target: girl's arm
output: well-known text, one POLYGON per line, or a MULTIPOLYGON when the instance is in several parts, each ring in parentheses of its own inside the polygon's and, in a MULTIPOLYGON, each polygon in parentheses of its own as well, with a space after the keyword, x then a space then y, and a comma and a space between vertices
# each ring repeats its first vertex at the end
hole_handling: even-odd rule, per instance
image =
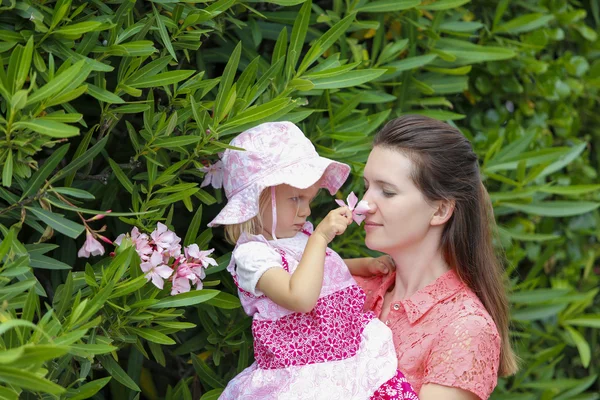
POLYGON ((289 310, 304 313, 312 311, 319 297, 322 285, 324 265, 327 246, 335 236, 343 233, 352 220, 352 214, 347 207, 341 207, 330 212, 317 227, 309 238, 300 262, 292 275, 280 268, 271 268, 262 275, 257 284, 257 288, 275 303, 289 310))
POLYGON ((396 269, 391 257, 385 255, 377 258, 369 257, 364 258, 344 259, 344 260, 351 274, 357 276, 369 277, 375 275, 384 275, 396 269))

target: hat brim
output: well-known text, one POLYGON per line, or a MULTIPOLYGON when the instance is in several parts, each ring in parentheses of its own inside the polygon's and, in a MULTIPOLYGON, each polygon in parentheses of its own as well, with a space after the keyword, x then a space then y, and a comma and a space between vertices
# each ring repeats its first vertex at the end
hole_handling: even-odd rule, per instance
POLYGON ((321 187, 327 189, 332 196, 337 192, 349 176, 350 166, 322 157, 315 157, 309 159, 305 159, 298 163, 273 171, 262 179, 229 198, 227 204, 221 211, 207 226, 212 227, 219 225, 228 225, 241 223, 249 220, 259 214, 259 200, 261 192, 268 187, 286 184, 299 189, 305 189, 319 182, 321 187))

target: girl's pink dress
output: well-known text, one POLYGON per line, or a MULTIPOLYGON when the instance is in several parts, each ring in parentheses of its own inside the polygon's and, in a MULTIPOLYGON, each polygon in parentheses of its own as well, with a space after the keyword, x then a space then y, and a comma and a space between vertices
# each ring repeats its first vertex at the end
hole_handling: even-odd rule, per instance
POLYGON ((257 280, 268 268, 281 267, 292 273, 299 263, 313 226, 307 222, 302 232, 291 238, 268 241, 261 235, 253 236, 243 235, 236 245, 228 268, 237 284, 242 305, 246 313, 253 317, 252 327, 255 362, 229 382, 220 399, 266 400, 270 399, 303 400, 321 399, 328 400, 404 399, 418 400, 411 386, 397 369, 397 360, 391 332, 372 312, 362 312, 366 296, 350 274, 346 265, 337 253, 327 249, 323 285, 316 307, 309 313, 293 312, 277 305, 256 289, 257 280))

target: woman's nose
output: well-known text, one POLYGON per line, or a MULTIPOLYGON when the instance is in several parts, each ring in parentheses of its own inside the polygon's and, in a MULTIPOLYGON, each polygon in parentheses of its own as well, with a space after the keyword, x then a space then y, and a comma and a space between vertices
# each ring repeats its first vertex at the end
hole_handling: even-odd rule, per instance
POLYGON ((375 213, 377 208, 377 206, 375 202, 374 202, 369 194, 369 191, 367 191, 364 196, 362 200, 366 201, 368 203, 369 209, 368 213, 371 214, 375 213))

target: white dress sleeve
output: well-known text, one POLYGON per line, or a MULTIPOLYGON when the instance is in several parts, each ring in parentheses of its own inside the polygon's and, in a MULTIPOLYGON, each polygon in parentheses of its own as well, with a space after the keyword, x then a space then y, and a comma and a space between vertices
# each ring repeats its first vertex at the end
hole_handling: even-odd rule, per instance
POLYGON ((238 246, 234 251, 232 255, 235 261, 238 284, 241 288, 255 296, 260 296, 264 294, 256 288, 258 282, 262 275, 270 268, 283 268, 281 255, 274 249, 265 243, 259 242, 248 242, 238 246))

